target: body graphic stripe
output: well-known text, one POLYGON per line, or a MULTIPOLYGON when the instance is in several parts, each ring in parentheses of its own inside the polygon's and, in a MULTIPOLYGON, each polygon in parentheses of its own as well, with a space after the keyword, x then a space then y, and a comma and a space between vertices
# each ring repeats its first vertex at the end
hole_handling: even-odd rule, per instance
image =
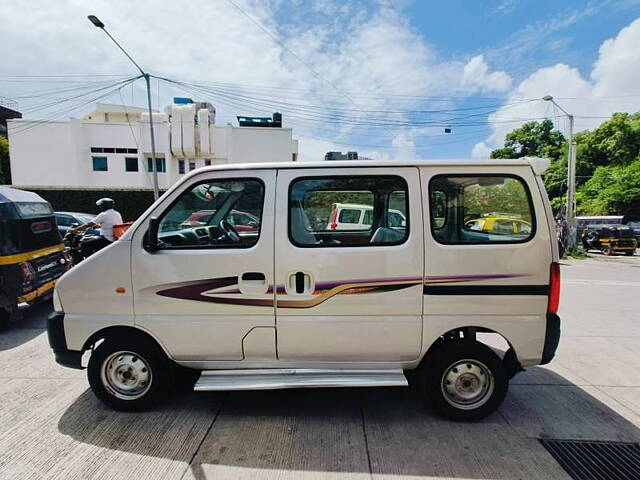
MULTIPOLYGON (((546 295, 549 287, 545 285, 536 286, 516 285, 445 286, 434 286, 444 284, 525 277, 525 274, 482 274, 475 275, 440 276, 422 277, 404 277, 322 282, 316 284, 313 294, 304 298, 277 298, 287 296, 284 285, 275 285, 276 296, 269 298, 256 298, 238 297, 243 294, 238 287, 238 276, 204 280, 189 284, 172 287, 157 291, 157 295, 180 299, 223 304, 288 308, 310 308, 318 305, 339 294, 362 294, 402 289, 424 284, 424 294, 447 295, 486 295, 521 294, 546 295)), ((273 295, 275 286, 269 286, 265 294, 273 295)))

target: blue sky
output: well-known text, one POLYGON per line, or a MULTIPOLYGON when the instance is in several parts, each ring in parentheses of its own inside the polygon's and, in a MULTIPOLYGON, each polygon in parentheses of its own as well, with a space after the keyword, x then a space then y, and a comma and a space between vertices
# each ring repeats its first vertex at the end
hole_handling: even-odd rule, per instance
MULTIPOLYGON (((124 78, 90 76, 135 73, 124 57, 85 19, 88 13, 98 14, 110 30, 151 73, 187 83, 154 82, 154 101, 162 108, 175 95, 188 95, 217 105, 219 123, 234 122, 236 115, 265 115, 279 109, 300 142, 300 159, 320 159, 326 150, 356 150, 372 158, 484 157, 504 139, 504 134, 529 119, 552 118, 566 132, 566 122, 549 103, 531 100, 550 94, 575 115, 578 129, 595 127, 614 111, 640 110, 640 0, 497 0, 401 1, 326 0, 192 0, 189 4, 95 0, 89 8, 82 2, 35 0, 29 3, 15 2, 0 11, 6 39, 0 46, 4 72, 0 76, 0 95, 17 98, 28 117, 49 119, 80 115, 90 108, 91 94, 72 101, 55 92, 56 109, 43 107, 43 88, 99 85, 124 78), (55 84, 37 75, 60 75, 55 84)), ((114 103, 145 104, 141 81, 99 100, 114 103)))

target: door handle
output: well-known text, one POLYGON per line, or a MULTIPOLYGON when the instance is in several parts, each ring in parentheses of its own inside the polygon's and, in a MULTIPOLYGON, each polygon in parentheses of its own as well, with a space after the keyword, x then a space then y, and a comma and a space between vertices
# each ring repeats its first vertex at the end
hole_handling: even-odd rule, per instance
POLYGON ((246 272, 242 274, 241 280, 244 282, 258 282, 263 283, 267 280, 264 274, 260 272, 246 272))
POLYGON ((289 278, 287 291, 291 294, 291 293, 300 294, 307 294, 311 293, 313 289, 313 285, 312 278, 310 274, 306 272, 299 271, 297 272, 293 272, 289 274, 289 278))
POLYGON ((266 275, 261 272, 245 272, 240 275, 239 286, 241 293, 250 295, 263 294, 267 292, 267 284, 266 275))
POLYGON ((296 293, 301 294, 304 292, 305 287, 304 282, 305 284, 304 273, 302 272, 296 272, 295 275, 295 287, 296 293))

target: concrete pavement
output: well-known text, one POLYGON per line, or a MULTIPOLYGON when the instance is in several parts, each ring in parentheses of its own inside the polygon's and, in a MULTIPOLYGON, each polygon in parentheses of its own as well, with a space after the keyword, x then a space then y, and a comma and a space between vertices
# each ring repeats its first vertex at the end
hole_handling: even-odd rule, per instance
POLYGON ((640 441, 640 315, 640 256, 563 262, 561 311, 563 334, 556 359, 547 367, 535 367, 513 378, 507 400, 498 412, 480 423, 464 424, 444 421, 424 406, 410 389, 343 389, 181 394, 156 411, 140 414, 114 413, 100 404, 89 390, 84 373, 56 366, 47 344, 44 322, 49 307, 45 305, 25 310, 25 321, 0 334, 0 479, 131 479, 275 478, 280 479, 377 478, 563 479, 569 477, 539 443, 538 438, 640 441))

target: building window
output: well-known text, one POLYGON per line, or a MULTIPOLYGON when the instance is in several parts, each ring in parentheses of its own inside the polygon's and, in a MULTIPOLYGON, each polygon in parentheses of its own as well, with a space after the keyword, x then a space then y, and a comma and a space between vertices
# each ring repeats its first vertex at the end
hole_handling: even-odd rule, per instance
MULTIPOLYGON (((156 171, 159 173, 165 173, 166 171, 166 164, 164 156, 159 158, 156 158, 156 171)), ((152 172, 153 171, 153 167, 151 158, 147 158, 147 164, 148 172, 152 172)))
POLYGON ((138 158, 136 157, 125 157, 125 170, 128 172, 137 172, 139 171, 138 164, 138 158))
POLYGON ((178 173, 180 174, 184 174, 185 172, 185 161, 183 160, 178 160, 178 173))
POLYGON ((435 176, 430 182, 430 210, 432 234, 437 241, 444 244, 520 243, 528 241, 535 233, 535 217, 530 195, 525 183, 519 178, 511 175, 479 175, 475 176, 459 175, 435 176))
POLYGON ((100 147, 91 147, 90 149, 91 153, 103 153, 103 149, 100 147))
POLYGON ((136 154, 138 153, 138 149, 136 148, 128 148, 126 153, 131 154, 136 154))
POLYGON ((205 159, 204 161, 204 165, 207 166, 211 166, 211 159, 205 159))
POLYGON ((115 148, 115 153, 124 154, 128 153, 126 148, 115 148))
POLYGON ((108 171, 108 164, 107 157, 92 157, 93 169, 93 171, 108 171))
POLYGON ((189 159, 189 171, 195 170, 196 168, 196 163, 195 159, 189 159))
POLYGON ((300 178, 293 181, 290 187, 289 204, 289 235, 293 244, 300 247, 366 247, 382 245, 397 245, 405 242, 409 234, 408 199, 408 188, 404 179, 397 176, 334 176, 300 178))
POLYGON ((115 148, 111 147, 105 147, 101 150, 103 150, 103 153, 115 153, 115 148))

